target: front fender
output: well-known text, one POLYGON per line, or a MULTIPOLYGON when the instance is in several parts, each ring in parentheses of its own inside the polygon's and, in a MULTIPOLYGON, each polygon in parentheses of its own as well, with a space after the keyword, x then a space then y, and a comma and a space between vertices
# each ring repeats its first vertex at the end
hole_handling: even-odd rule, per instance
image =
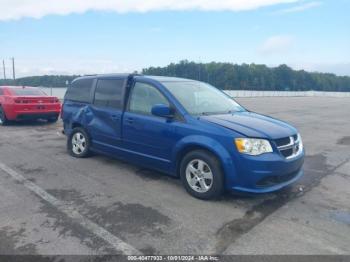
POLYGON ((172 154, 172 173, 177 175, 177 171, 184 153, 190 148, 194 148, 198 147, 207 150, 215 155, 219 160, 221 164, 224 174, 226 182, 229 182, 224 184, 232 184, 236 175, 236 169, 232 158, 229 152, 225 148, 225 147, 216 140, 205 136, 197 135, 194 135, 185 137, 178 142, 174 148, 172 154))

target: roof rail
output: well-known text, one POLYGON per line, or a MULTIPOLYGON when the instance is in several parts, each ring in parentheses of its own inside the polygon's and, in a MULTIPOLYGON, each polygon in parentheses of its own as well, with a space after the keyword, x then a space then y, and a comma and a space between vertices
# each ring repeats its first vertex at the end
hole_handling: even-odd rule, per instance
POLYGON ((132 73, 128 76, 130 77, 139 76, 143 76, 143 74, 136 73, 132 73))

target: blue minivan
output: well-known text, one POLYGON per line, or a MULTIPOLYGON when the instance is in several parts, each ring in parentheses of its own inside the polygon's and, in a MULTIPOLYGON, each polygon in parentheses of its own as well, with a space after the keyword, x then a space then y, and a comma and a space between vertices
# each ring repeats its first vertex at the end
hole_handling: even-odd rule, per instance
POLYGON ((295 128, 288 124, 276 119, 252 112, 244 108, 223 92, 212 86, 202 82, 179 78, 137 75, 131 74, 110 74, 79 77, 72 82, 65 95, 62 112, 65 133, 68 139, 67 146, 71 155, 79 158, 86 157, 92 152, 104 154, 121 159, 174 176, 180 177, 186 190, 193 196, 202 199, 213 199, 221 195, 225 190, 261 193, 278 190, 298 180, 303 174, 304 151, 301 136, 295 128))

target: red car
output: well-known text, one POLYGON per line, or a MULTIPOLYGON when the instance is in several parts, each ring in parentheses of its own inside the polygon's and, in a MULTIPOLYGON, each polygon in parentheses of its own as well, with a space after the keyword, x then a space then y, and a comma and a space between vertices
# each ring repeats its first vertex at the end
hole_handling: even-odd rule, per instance
POLYGON ((0 125, 4 125, 9 121, 28 120, 45 119, 51 122, 57 122, 61 109, 61 105, 59 99, 56 97, 49 96, 41 90, 35 87, 19 86, 0 86, 0 125))

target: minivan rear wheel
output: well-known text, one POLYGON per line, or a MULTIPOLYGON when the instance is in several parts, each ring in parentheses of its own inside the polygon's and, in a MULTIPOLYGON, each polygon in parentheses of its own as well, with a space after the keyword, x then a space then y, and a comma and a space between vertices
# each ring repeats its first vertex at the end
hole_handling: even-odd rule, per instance
POLYGON ((68 138, 67 146, 70 154, 74 157, 81 158, 83 158, 89 156, 90 152, 90 138, 86 131, 82 128, 78 127, 73 129, 73 130, 68 138))
POLYGON ((220 163, 218 159, 211 153, 204 150, 196 150, 186 154, 184 158, 182 159, 180 169, 180 176, 183 184, 187 192, 193 196, 197 198, 206 200, 215 199, 222 195, 224 188, 224 178, 220 163))

